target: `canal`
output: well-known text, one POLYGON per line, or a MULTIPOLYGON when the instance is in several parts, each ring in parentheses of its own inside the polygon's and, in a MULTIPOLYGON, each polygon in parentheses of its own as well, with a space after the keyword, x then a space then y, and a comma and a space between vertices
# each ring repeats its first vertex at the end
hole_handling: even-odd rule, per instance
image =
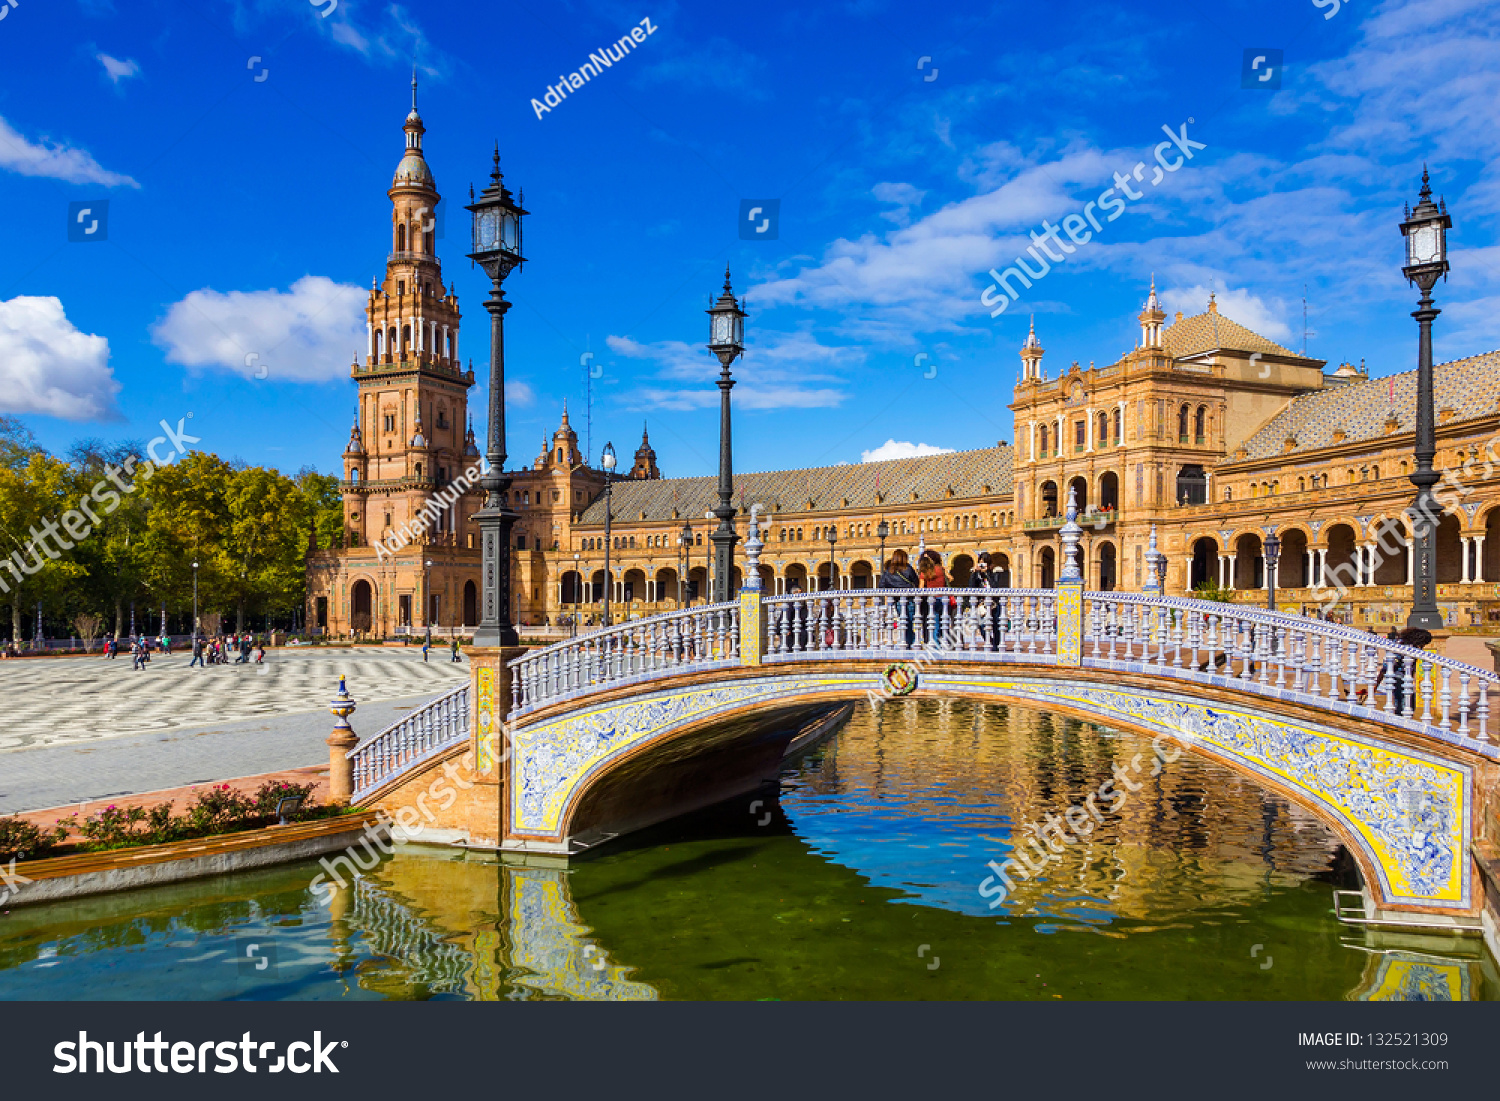
POLYGON ((488 856, 431 847, 407 847, 321 901, 309 885, 322 868, 311 862, 166 887, 10 911, 0 918, 0 997, 11 999, 1118 999, 1495 999, 1500 993, 1495 964, 1476 942, 1381 942, 1334 921, 1331 890, 1358 885, 1357 872, 1336 838, 1313 815, 1226 769, 1187 754, 1161 761, 1147 739, 1040 712, 957 701, 909 700, 859 707, 834 737, 784 768, 779 787, 656 827, 566 869, 510 866, 488 856), (1035 869, 1000 889, 993 869, 1025 853, 1035 869), (1081 807, 1123 766, 1137 791, 1116 783, 1116 798, 1081 807), (1047 825, 1070 811, 1083 829, 1065 838, 1047 825))

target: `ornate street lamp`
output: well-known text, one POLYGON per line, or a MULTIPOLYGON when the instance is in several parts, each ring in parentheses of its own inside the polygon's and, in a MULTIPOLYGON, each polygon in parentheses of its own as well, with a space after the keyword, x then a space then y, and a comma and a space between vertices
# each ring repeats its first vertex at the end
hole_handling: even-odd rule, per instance
POLYGON ((1276 591, 1277 569, 1281 547, 1281 541, 1274 530, 1265 536, 1263 547, 1268 595, 1268 610, 1276 612, 1276 591))
POLYGON ((577 621, 579 613, 579 606, 580 590, 583 576, 582 571, 583 565, 580 560, 580 555, 576 552, 573 557, 575 564, 574 611, 571 624, 570 637, 576 637, 577 631, 577 621))
POLYGON ((693 534, 690 524, 686 520, 678 538, 681 565, 679 575, 679 611, 683 607, 687 581, 686 575, 690 570, 690 558, 693 534))
POLYGON ((1452 224, 1444 200, 1432 204, 1427 168, 1424 164, 1419 202, 1415 209, 1406 208, 1406 219, 1400 227, 1406 239, 1406 263, 1401 270, 1410 283, 1415 283, 1421 291, 1419 307, 1412 315, 1419 323, 1418 394, 1415 428, 1415 468, 1409 479, 1417 489, 1411 519, 1414 537, 1413 604, 1406 626, 1439 631, 1445 624, 1436 602, 1436 528, 1441 509, 1431 490, 1440 477, 1433 466, 1435 448, 1434 387, 1431 336, 1432 322, 1441 312, 1432 305, 1431 290, 1440 276, 1446 278, 1449 266, 1446 255, 1446 231, 1452 224))
POLYGON ((833 590, 835 587, 835 561, 834 554, 837 541, 836 526, 831 524, 828 529, 828 534, 827 539, 830 549, 829 567, 830 565, 828 590, 833 590))
MULTIPOLYGON (((430 645, 434 617, 432 613, 433 603, 433 596, 430 583, 430 571, 433 566, 433 561, 427 558, 424 563, 424 596, 426 603, 424 611, 425 636, 430 645)), ((441 628, 440 621, 437 626, 441 628)))
POLYGON ((876 530, 880 548, 879 553, 880 562, 878 564, 878 572, 884 572, 885 558, 884 551, 886 541, 890 533, 890 526, 884 518, 878 524, 876 530))
POLYGON ((719 527, 709 536, 714 549, 714 575, 712 579, 712 603, 723 603, 731 599, 731 591, 734 548, 738 538, 733 521, 737 512, 732 505, 732 461, 730 392, 734 384, 729 365, 744 352, 744 313, 732 292, 728 267, 721 296, 707 311, 711 318, 711 338, 708 347, 719 359, 722 370, 718 385, 721 392, 721 428, 718 495, 719 503, 711 514, 719 519, 719 527))
POLYGON ((199 636, 199 611, 198 588, 198 578, 199 562, 195 561, 192 563, 193 575, 193 597, 194 605, 193 628, 193 635, 195 639, 199 636))
POLYGON ((487 454, 488 469, 480 483, 486 495, 483 507, 473 516, 480 530, 482 557, 482 607, 480 623, 475 632, 474 645, 480 647, 518 646, 520 641, 511 620, 511 529, 518 515, 508 507, 509 478, 506 471, 503 317, 510 307, 501 287, 505 277, 522 264, 522 219, 527 213, 505 187, 500 170, 497 144, 490 184, 467 208, 472 214, 473 251, 470 256, 492 280, 492 292, 484 304, 491 316, 491 364, 488 399, 487 454))
POLYGON ((605 479, 605 494, 606 504, 604 545, 605 545, 604 581, 602 625, 607 627, 612 625, 611 612, 611 599, 612 577, 610 563, 612 506, 612 486, 613 472, 616 466, 616 457, 611 442, 606 442, 602 454, 601 464, 605 479))

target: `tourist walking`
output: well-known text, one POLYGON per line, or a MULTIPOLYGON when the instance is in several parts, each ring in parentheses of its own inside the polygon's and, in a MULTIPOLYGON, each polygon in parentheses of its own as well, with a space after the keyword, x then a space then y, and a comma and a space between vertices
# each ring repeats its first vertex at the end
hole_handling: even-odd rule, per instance
POLYGON ((428 660, 428 656, 431 645, 430 634, 424 638, 421 649, 422 659, 425 664, 428 660))
POLYGON ((204 641, 202 636, 195 636, 192 643, 192 657, 189 667, 199 666, 204 667, 204 641))
POLYGON ((262 639, 257 642, 254 663, 259 665, 264 663, 265 651, 265 647, 264 640, 262 639))
POLYGON ((451 662, 460 662, 460 640, 455 634, 451 640, 451 662))

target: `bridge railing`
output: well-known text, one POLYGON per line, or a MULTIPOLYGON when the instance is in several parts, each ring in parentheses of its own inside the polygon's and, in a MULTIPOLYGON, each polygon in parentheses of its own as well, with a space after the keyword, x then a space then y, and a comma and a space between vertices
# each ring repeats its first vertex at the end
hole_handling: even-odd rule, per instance
POLYGON ((738 662, 740 651, 738 603, 723 603, 679 611, 628 622, 534 651, 511 663, 513 715, 518 715, 555 700, 668 671, 676 672, 738 662))
MULTIPOLYGON (((1500 739, 1491 730, 1489 693, 1500 689, 1500 675, 1343 625, 1235 605, 1137 593, 1083 592, 1079 663, 1086 667, 1155 673, 1180 681, 1234 688, 1419 731, 1500 758, 1500 739)), ((1009 589, 876 589, 798 593, 764 599, 764 665, 845 657, 940 661, 945 654, 974 660, 1058 666, 1058 591, 1009 589)), ((640 620, 529 654, 514 663, 515 715, 557 699, 684 669, 739 662, 739 607, 722 604, 640 620)))
MULTIPOLYGON (((1490 731, 1490 690, 1500 690, 1500 678, 1492 672, 1339 624, 1224 604, 1139 593, 1083 592, 1081 639, 1083 666, 1161 673, 1175 679, 1241 688, 1346 714, 1364 716, 1420 730, 1441 732, 1449 740, 1492 749, 1500 740, 1490 731)), ((940 660, 942 656, 1057 665, 1057 590, 941 590, 862 590, 797 594, 767 599, 767 663, 825 659, 836 656, 940 660)))
POLYGON ((353 766, 353 789, 350 803, 357 803, 376 788, 468 737, 470 729, 469 683, 465 682, 443 694, 350 750, 348 754, 353 766))

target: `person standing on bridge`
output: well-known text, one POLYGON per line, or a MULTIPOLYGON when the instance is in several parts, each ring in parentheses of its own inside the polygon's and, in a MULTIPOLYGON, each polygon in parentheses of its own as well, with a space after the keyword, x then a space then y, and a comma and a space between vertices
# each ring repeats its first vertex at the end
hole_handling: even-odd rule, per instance
MULTIPOLYGON (((977 554, 976 563, 970 575, 970 587, 985 590, 1000 589, 998 574, 992 569, 992 557, 989 551, 981 551, 977 554)), ((999 649, 1000 627, 1000 603, 998 599, 988 598, 991 605, 988 618, 989 622, 986 644, 991 649, 999 649)), ((980 606, 977 613, 979 623, 984 623, 984 603, 987 597, 983 594, 980 599, 980 606)))
MULTIPOLYGON (((949 582, 939 555, 935 550, 929 548, 920 556, 917 568, 921 589, 947 589, 949 582)), ((948 601, 942 597, 929 597, 927 612, 928 631, 923 641, 940 647, 943 643, 945 614, 948 601)))
MULTIPOLYGON (((888 589, 914 589, 918 587, 919 580, 915 571, 911 568, 906 551, 898 547, 884 565, 876 587, 888 589)), ((915 642, 914 622, 915 601, 909 597, 898 597, 894 602, 897 627, 904 622, 905 645, 910 648, 915 642)))

